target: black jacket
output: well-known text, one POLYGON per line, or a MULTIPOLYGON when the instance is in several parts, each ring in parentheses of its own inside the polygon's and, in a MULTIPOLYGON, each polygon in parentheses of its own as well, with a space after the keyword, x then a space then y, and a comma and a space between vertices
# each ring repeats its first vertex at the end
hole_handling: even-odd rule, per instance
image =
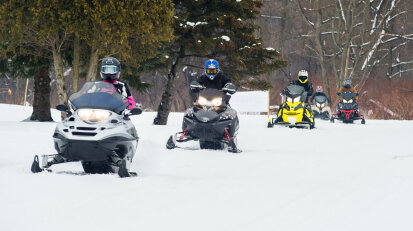
MULTIPOLYGON (((212 80, 210 80, 208 76, 204 74, 204 75, 198 77, 196 81, 203 86, 207 88, 214 88, 220 90, 228 83, 231 83, 231 80, 226 76, 220 72, 215 76, 216 77, 212 80)), ((192 92, 196 92, 196 90, 192 90, 192 92)))

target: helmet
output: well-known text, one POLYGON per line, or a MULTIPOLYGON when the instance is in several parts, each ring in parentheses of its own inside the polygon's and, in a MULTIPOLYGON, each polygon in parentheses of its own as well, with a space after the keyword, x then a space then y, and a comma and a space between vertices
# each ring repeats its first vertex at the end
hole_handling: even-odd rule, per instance
POLYGON ((307 82, 308 80, 308 72, 306 70, 303 70, 299 71, 298 76, 298 80, 301 82, 299 83, 303 83, 303 84, 307 82))
POLYGON ((216 60, 212 59, 210 59, 206 61, 204 69, 205 73, 209 78, 211 80, 213 80, 218 73, 220 69, 219 68, 219 64, 216 60))
POLYGON ((107 57, 102 60, 100 70, 100 74, 102 79, 110 82, 114 82, 115 80, 119 79, 121 68, 120 62, 115 58, 111 57, 107 57))
POLYGON ((316 91, 318 93, 322 93, 323 91, 323 87, 321 86, 317 86, 316 91))
POLYGON ((352 84, 352 80, 348 78, 344 79, 343 83, 345 87, 349 88, 349 86, 350 88, 352 84))

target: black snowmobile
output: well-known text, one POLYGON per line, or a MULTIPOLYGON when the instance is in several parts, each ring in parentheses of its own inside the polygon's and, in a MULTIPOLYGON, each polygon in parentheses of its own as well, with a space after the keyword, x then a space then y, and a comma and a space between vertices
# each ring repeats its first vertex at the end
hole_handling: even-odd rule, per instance
POLYGON ((323 95, 316 95, 312 100, 313 105, 311 107, 313 111, 314 118, 320 118, 318 119, 328 120, 330 119, 331 111, 331 110, 328 104, 329 104, 329 101, 327 97, 323 95))
POLYGON ((365 120, 364 115, 361 115, 358 110, 358 105, 356 101, 355 102, 355 97, 359 95, 358 93, 354 93, 348 90, 341 93, 337 93, 337 95, 341 97, 341 99, 338 105, 338 109, 336 114, 333 114, 330 120, 333 124, 335 120, 339 120, 343 122, 344 123, 353 123, 355 119, 356 120, 361 120, 361 124, 365 124, 365 120))
POLYGON ((67 114, 67 118, 57 124, 55 131, 53 135, 55 149, 60 154, 52 155, 42 155, 40 162, 38 156, 36 155, 31 169, 33 173, 44 171, 54 164, 77 161, 81 161, 84 171, 91 174, 100 173, 117 173, 122 177, 126 177, 130 176, 129 167, 136 150, 138 143, 138 136, 135 127, 128 116, 137 115, 142 112, 140 108, 135 108, 127 112, 126 107, 127 103, 112 84, 100 81, 85 83, 81 90, 70 97, 69 101, 72 111, 65 104, 58 105, 56 109, 67 114))
POLYGON ((237 153, 241 151, 237 147, 237 142, 236 137, 239 127, 239 121, 236 111, 227 105, 230 96, 225 93, 225 90, 219 90, 211 88, 201 89, 197 96, 194 105, 185 112, 183 122, 183 131, 170 136, 167 142, 166 147, 169 149, 173 149, 177 147, 177 143, 190 141, 195 141, 199 140, 200 148, 203 149, 223 149, 227 146, 229 152, 237 153))

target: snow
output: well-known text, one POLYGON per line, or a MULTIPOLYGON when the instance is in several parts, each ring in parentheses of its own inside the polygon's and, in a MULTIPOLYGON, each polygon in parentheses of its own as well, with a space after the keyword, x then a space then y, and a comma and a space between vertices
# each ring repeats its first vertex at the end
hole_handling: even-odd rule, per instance
POLYGON ((141 176, 122 180, 117 175, 83 175, 80 163, 63 164, 53 167, 54 173, 31 174, 29 170, 34 154, 54 153, 52 137, 55 123, 18 122, 30 115, 30 108, 8 105, 0 105, 0 151, 0 230, 60 230, 137 230, 202 231, 251 230, 270 231, 274 230, 305 231, 336 230, 366 231, 413 230, 411 215, 413 208, 413 151, 410 146, 413 121, 385 121, 367 120, 367 125, 333 123, 317 120, 315 130, 303 130, 283 128, 266 128, 266 116, 240 115, 239 147, 245 152, 238 154, 231 154, 225 151, 196 150, 199 146, 193 143, 186 149, 167 150, 164 146, 169 135, 181 129, 182 113, 171 113, 168 126, 151 126, 155 113, 146 112, 132 119, 140 135, 139 147, 131 168, 141 176))
POLYGON ((224 35, 220 37, 222 38, 222 39, 228 42, 230 41, 230 38, 228 36, 224 35))
POLYGON ((264 49, 271 51, 275 51, 275 49, 271 47, 269 47, 264 49))
POLYGON ((68 76, 72 70, 72 68, 68 68, 64 73, 64 76, 68 76))
POLYGON ((237 110, 238 113, 254 113, 267 112, 269 103, 268 102, 268 91, 244 91, 242 92, 238 91, 237 93, 231 96, 230 105, 237 110))
POLYGON ((222 38, 222 39, 228 42, 231 40, 228 36, 224 35, 220 37, 222 38))

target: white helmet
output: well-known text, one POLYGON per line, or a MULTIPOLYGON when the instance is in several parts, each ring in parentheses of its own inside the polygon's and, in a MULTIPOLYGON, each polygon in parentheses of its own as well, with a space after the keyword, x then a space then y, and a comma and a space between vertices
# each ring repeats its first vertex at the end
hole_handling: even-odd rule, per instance
POLYGON ((301 70, 301 72, 300 70, 298 74, 298 78, 300 82, 300 83, 304 84, 305 83, 308 81, 308 72, 305 70, 301 70))

